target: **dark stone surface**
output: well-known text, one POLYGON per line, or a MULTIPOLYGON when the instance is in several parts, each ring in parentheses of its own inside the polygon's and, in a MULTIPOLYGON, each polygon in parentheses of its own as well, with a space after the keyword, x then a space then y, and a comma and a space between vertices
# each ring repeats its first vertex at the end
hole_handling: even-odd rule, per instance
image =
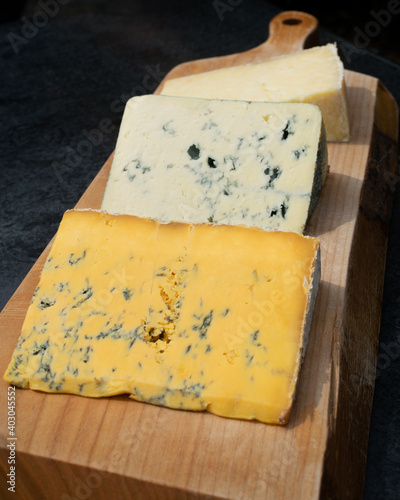
MULTIPOLYGON (((0 92, 0 204, 2 208, 0 226, 0 307, 4 306, 48 242, 55 233, 64 211, 73 207, 114 148, 124 103, 131 95, 153 91, 159 79, 174 66, 183 61, 238 52, 258 45, 267 38, 269 20, 280 10, 261 0, 227 0, 218 3, 228 7, 222 15, 211 0, 190 2, 184 0, 147 2, 139 0, 92 1, 44 0, 44 4, 52 4, 57 11, 54 16, 41 17, 33 13, 43 11, 36 3, 29 18, 0 26, 0 57, 1 63, 0 92), (107 129, 91 148, 85 142, 90 131, 106 125, 102 120, 108 120, 107 129), (28 21, 42 25, 38 28, 28 28, 28 21)), ((400 498, 400 262, 400 230, 397 223, 400 212, 400 200, 396 195, 389 238, 378 364, 379 369, 372 416, 364 500, 382 499, 393 500, 400 498)), ((370 52, 357 48, 325 29, 322 23, 320 35, 321 43, 338 40, 345 67, 378 77, 400 103, 400 67, 370 52)))

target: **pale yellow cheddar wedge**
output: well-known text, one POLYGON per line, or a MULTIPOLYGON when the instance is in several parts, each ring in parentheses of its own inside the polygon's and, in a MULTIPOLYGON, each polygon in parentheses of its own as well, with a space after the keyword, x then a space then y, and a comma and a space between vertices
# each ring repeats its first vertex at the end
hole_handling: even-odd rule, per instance
POLYGON ((315 104, 320 107, 325 125, 328 141, 346 142, 350 139, 350 134, 343 65, 338 55, 336 45, 328 44, 309 49, 290 55, 278 57, 262 62, 231 67, 174 79, 167 80, 161 92, 164 95, 238 100, 284 102, 302 102, 315 104))

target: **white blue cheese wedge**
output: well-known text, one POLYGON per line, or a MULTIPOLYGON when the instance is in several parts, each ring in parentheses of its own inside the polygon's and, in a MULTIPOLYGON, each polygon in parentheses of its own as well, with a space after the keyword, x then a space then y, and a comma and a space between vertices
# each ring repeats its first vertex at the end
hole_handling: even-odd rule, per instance
POLYGON ((327 144, 321 112, 316 105, 301 103, 277 103, 232 101, 152 95, 131 98, 127 103, 120 129, 113 161, 102 203, 102 210, 111 213, 120 213, 153 218, 163 222, 176 221, 195 223, 212 222, 218 224, 243 225, 303 233, 307 222, 319 198, 328 170, 327 144))

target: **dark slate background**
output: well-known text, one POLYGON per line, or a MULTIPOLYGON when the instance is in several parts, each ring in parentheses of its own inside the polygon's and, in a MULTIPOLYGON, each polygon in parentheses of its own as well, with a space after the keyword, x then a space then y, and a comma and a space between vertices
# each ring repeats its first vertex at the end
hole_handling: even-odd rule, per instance
MULTIPOLYGON (((400 69, 398 23, 400 14, 394 15, 389 23, 361 49, 356 29, 363 31, 372 18, 368 3, 357 10, 345 9, 345 1, 331 12, 320 6, 277 1, 275 6, 262 0, 174 1, 41 0, 43 2, 12 3, 14 12, 3 10, 0 16, 0 262, 0 309, 4 306, 57 229, 64 211, 73 207, 115 147, 124 102, 131 96, 153 91, 162 76, 179 62, 243 51, 262 43, 267 38, 269 21, 282 8, 308 11, 321 19, 320 42, 338 41, 345 68, 375 76, 383 82, 399 103, 400 99, 400 69), (102 123, 104 132, 92 148, 85 148, 83 142, 93 129, 98 129, 102 123), (51 15, 43 16, 43 4, 54 10, 51 15)), ((380 340, 379 375, 376 381, 364 495, 365 500, 398 500, 400 496, 400 263, 399 197, 396 193, 389 238, 380 340), (385 362, 388 349, 392 351, 390 364, 385 362)), ((371 2, 376 12, 387 7, 387 3, 371 2)))

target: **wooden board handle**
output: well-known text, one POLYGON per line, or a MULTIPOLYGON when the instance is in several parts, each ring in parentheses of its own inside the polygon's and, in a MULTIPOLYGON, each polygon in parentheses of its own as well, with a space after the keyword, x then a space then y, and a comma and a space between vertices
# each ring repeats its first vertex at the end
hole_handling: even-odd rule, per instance
POLYGON ((271 51, 276 55, 292 53, 318 44, 318 20, 310 14, 298 11, 286 11, 279 14, 272 19, 269 25, 269 39, 257 48, 261 56, 265 52, 265 56, 270 56, 271 51))

